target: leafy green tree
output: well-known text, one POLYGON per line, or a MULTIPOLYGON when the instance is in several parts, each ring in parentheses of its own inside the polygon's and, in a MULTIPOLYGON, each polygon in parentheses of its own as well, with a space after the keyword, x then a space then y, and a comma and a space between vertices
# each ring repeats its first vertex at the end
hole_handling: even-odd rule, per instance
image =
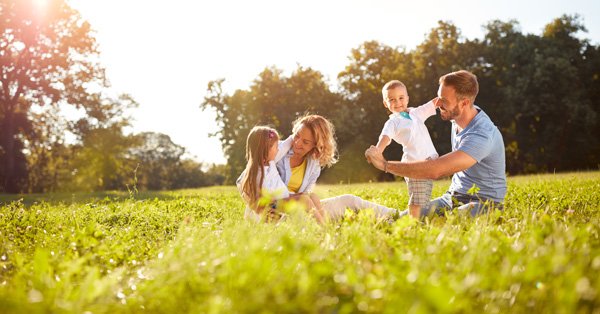
POLYGON ((213 185, 223 185, 226 176, 222 172, 224 165, 214 166, 216 165, 209 166, 207 170, 203 170, 204 166, 203 164, 191 159, 183 159, 175 170, 174 175, 175 179, 171 188, 172 189, 194 188, 213 185))
POLYGON ((73 175, 69 190, 97 191, 102 190, 121 190, 134 185, 136 163, 130 151, 140 140, 134 136, 125 135, 123 131, 130 124, 130 118, 127 114, 129 109, 139 106, 129 95, 124 94, 115 99, 103 96, 87 114, 86 117, 75 122, 72 128, 78 136, 80 143, 71 146, 73 156, 70 162, 73 175))
MULTIPOLYGON (((222 80, 209 83, 209 94, 201 107, 216 109, 222 129, 219 133, 230 166, 229 181, 237 176, 245 164, 243 147, 248 129, 257 124, 271 124, 285 133, 288 122, 303 110, 322 112, 336 124, 341 161, 321 177, 326 182, 378 180, 389 179, 365 163, 363 153, 365 148, 375 143, 387 115, 381 104, 381 88, 386 81, 399 78, 407 85, 411 106, 417 106, 437 96, 438 78, 443 74, 461 69, 470 70, 479 77, 480 92, 475 102, 490 115, 503 134, 507 153, 507 172, 514 173, 596 168, 600 154, 600 144, 594 135, 600 131, 598 120, 600 105, 600 53, 598 47, 576 36, 585 29, 578 16, 564 16, 550 21, 541 35, 522 34, 517 20, 493 21, 484 26, 485 34, 483 39, 465 39, 458 28, 450 22, 441 21, 412 52, 401 48, 392 48, 374 41, 364 43, 351 51, 350 62, 337 77, 341 87, 337 93, 332 93, 323 88, 320 76, 300 75, 293 74, 290 79, 283 77, 280 71, 272 68, 264 70, 249 90, 238 90, 231 96, 223 94, 220 88, 222 80), (300 96, 316 95, 338 105, 336 110, 319 100, 306 102, 300 96), (292 82, 292 78, 318 83, 319 88, 306 92, 306 85, 292 82)), ((449 123, 432 117, 426 123, 438 152, 444 154, 450 151, 449 123)), ((400 159, 402 149, 396 145, 386 150, 386 158, 400 159)))
POLYGON ((139 145, 131 149, 132 156, 138 164, 137 171, 138 189, 158 190, 169 189, 176 185, 175 171, 180 167, 181 157, 185 152, 185 148, 172 142, 169 136, 164 134, 151 132, 146 132, 136 135, 139 141, 139 145))
POLYGON ((64 130, 69 129, 68 123, 59 113, 57 107, 49 106, 43 113, 32 113, 32 120, 36 121, 32 128, 31 133, 27 133, 27 142, 33 145, 27 145, 28 182, 27 187, 27 192, 34 193, 54 192, 64 190, 72 177, 69 163, 72 158, 72 148, 66 144, 63 134, 64 130))
POLYGON ((493 21, 487 25, 487 33, 484 39, 482 53, 486 66, 480 75, 481 91, 479 98, 489 105, 488 113, 492 115, 504 134, 508 160, 507 164, 509 172, 536 172, 552 170, 570 170, 584 167, 597 142, 591 135, 595 127, 597 114, 592 107, 593 100, 590 98, 583 79, 591 76, 584 73, 590 62, 582 55, 589 45, 587 41, 578 39, 574 34, 585 29, 576 16, 564 16, 553 21, 547 25, 542 36, 521 34, 515 21, 507 22, 493 21))
MULTIPOLYGON (((48 106, 70 105, 90 111, 98 104, 98 96, 89 92, 89 87, 103 87, 107 84, 104 79, 104 71, 96 62, 98 54, 95 41, 91 34, 90 25, 63 0, 46 0, 44 8, 40 7, 41 2, 33 0, 1 0, 0 5, 0 72, 0 154, 2 182, 0 186, 0 191, 15 192, 24 190, 27 176, 26 167, 24 133, 31 129, 34 117, 31 113, 33 108, 48 106)), ((34 144, 36 139, 31 139, 34 144)))
POLYGON ((386 110, 382 103, 381 89, 386 82, 393 79, 403 79, 404 75, 412 72, 412 60, 411 55, 397 49, 372 41, 361 44, 358 48, 351 50, 350 63, 343 71, 338 74, 338 78, 343 88, 342 92, 348 101, 345 111, 351 113, 345 118, 349 119, 342 133, 346 136, 340 144, 361 138, 363 142, 369 142, 376 141, 380 130, 372 127, 365 128, 361 126, 383 125, 387 118, 386 110))
POLYGON ((567 170, 580 169, 585 166, 586 157, 592 155, 600 143, 597 138, 597 133, 593 132, 598 124, 598 111, 594 110, 593 102, 599 103, 597 99, 589 98, 589 94, 585 87, 586 73, 585 69, 592 65, 591 61, 586 59, 584 53, 590 42, 577 38, 577 32, 587 32, 578 15, 571 16, 564 15, 555 19, 545 27, 542 38, 546 55, 545 67, 540 69, 552 71, 556 78, 551 78, 546 75, 551 73, 536 73, 537 77, 545 90, 543 104, 547 104, 553 101, 556 105, 552 107, 552 112, 545 112, 553 122, 547 123, 540 122, 546 139, 551 139, 546 147, 551 153, 547 155, 547 162, 546 166, 548 170, 567 170), (552 96, 547 95, 548 90, 552 91, 552 96))
POLYGON ((480 46, 480 55, 483 62, 473 71, 478 77, 480 85, 480 90, 476 103, 485 105, 485 110, 502 132, 506 148, 507 170, 511 172, 523 168, 527 162, 521 155, 519 135, 517 131, 517 123, 521 113, 521 105, 525 100, 525 95, 522 90, 521 80, 528 80, 524 70, 530 65, 532 52, 536 50, 535 46, 537 35, 526 36, 521 33, 519 23, 513 19, 507 22, 495 20, 483 26, 486 32, 480 46))
POLYGON ((69 190, 84 191, 122 190, 129 186, 134 186, 134 172, 136 164, 128 154, 129 148, 135 144, 135 138, 123 135, 122 131, 117 125, 109 127, 90 130, 86 135, 81 145, 74 147, 74 157, 71 163, 73 171, 73 177, 70 183, 69 190))
MULTIPOLYGON (((600 46, 596 46, 587 44, 583 53, 583 58, 585 61, 585 66, 581 67, 581 78, 586 90, 588 99, 590 99, 592 108, 596 117, 600 117, 600 46)), ((592 140, 592 142, 582 144, 586 146, 591 150, 587 156, 583 155, 583 157, 586 157, 585 164, 585 168, 600 169, 600 143, 598 143, 597 134, 600 134, 600 122, 596 121, 595 126, 591 131, 592 136, 588 138, 592 140)))
POLYGON ((217 169, 223 168, 213 166, 204 171, 203 164, 192 159, 188 158, 184 158, 185 154, 185 148, 173 142, 169 136, 161 133, 149 132, 146 132, 135 135, 136 143, 133 147, 130 147, 129 152, 132 162, 136 164, 135 175, 135 188, 138 190, 167 190, 189 188, 194 188, 211 185, 222 185, 225 177, 219 173, 217 169))
POLYGON ((280 132, 282 137, 286 137, 291 133, 292 123, 297 117, 305 113, 321 114, 327 117, 335 117, 340 107, 341 98, 330 90, 328 85, 324 82, 322 74, 309 68, 298 67, 289 77, 282 76, 282 71, 275 68, 266 68, 253 83, 248 90, 237 90, 231 95, 224 94, 221 87, 223 80, 211 81, 208 85, 208 92, 200 108, 215 110, 221 130, 215 134, 219 136, 229 167, 226 182, 232 183, 239 175, 245 166, 245 146, 247 134, 254 125, 269 125, 275 128, 280 132))
MULTIPOLYGON (((413 72, 412 56, 404 51, 373 41, 367 41, 351 51, 350 62, 343 71, 338 74, 338 80, 343 88, 341 92, 346 99, 346 103, 341 113, 344 119, 337 125, 340 150, 340 161, 330 172, 323 176, 324 181, 334 182, 337 177, 339 181, 350 182, 364 181, 374 179, 381 173, 367 164, 364 157, 364 151, 370 145, 376 144, 382 127, 389 114, 383 105, 381 90, 386 82, 393 79, 403 80, 407 84, 406 79, 410 79, 408 74, 413 72)), ((386 157, 399 159, 401 155, 401 148, 394 144, 386 152, 386 157)))
MULTIPOLYGON (((450 22, 444 21, 438 21, 437 27, 433 28, 422 43, 413 52, 415 65, 413 75, 414 79, 413 88, 409 90, 412 105, 417 106, 423 104, 437 96, 439 77, 450 72, 465 69, 474 71, 480 62, 477 57, 480 53, 478 49, 478 42, 465 39, 458 28, 450 22)), ((426 122, 433 142, 439 154, 442 155, 451 151, 450 140, 449 124, 438 117, 431 117, 426 122)))

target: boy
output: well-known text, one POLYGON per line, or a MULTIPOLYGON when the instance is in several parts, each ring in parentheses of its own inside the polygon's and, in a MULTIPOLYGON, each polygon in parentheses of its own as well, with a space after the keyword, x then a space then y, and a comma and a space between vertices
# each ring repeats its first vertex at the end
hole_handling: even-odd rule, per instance
MULTIPOLYGON (((435 115, 436 111, 433 100, 416 108, 408 109, 409 98, 406 87, 403 83, 397 80, 393 80, 386 83, 382 89, 383 103, 386 108, 392 112, 384 126, 376 146, 381 153, 390 144, 392 139, 403 146, 403 154, 402 161, 417 161, 437 158, 438 154, 433 144, 424 122, 430 116, 435 115)), ((405 177, 407 183, 409 195, 409 211, 411 215, 416 218, 420 217, 420 211, 422 206, 426 205, 429 201, 431 196, 433 184, 432 180, 413 179, 405 177)), ((387 167, 384 167, 384 171, 387 172, 387 167)))

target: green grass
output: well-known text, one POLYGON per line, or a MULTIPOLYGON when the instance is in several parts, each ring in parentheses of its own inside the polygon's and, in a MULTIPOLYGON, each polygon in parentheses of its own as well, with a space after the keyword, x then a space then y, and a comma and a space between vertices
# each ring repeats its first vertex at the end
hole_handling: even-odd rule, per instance
MULTIPOLYGON (((255 312, 274 313, 293 312, 344 313, 357 312, 378 313, 480 312, 499 313, 515 312, 600 313, 600 172, 510 177, 505 210, 474 218, 454 213, 419 223, 406 218, 391 224, 377 222, 368 212, 348 216, 341 222, 322 227, 300 215, 280 224, 255 224, 242 220, 244 207, 234 187, 217 187, 193 190, 132 195, 125 193, 0 196, 0 313, 83 313, 180 312, 205 313, 255 312)), ((404 208, 407 202, 406 187, 403 181, 388 183, 320 186, 317 192, 324 197, 350 193, 393 207, 404 208)), ((443 194, 449 181, 436 181, 433 196, 443 194)))

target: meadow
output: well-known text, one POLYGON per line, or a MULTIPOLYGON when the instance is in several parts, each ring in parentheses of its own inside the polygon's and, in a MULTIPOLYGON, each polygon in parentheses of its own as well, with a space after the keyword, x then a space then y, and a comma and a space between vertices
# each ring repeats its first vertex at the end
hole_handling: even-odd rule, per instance
MULTIPOLYGON (((517 313, 600 313, 600 171, 510 177, 505 209, 474 218, 455 212, 420 222, 405 217, 392 223, 377 221, 369 211, 355 214, 348 212, 343 221, 321 226, 299 213, 280 224, 257 224, 242 220, 244 206, 234 187, 220 187, 153 193, 110 193, 94 194, 0 195, 0 313, 232 313, 239 312, 262 313, 403 313, 454 313, 458 312, 517 313)), ((405 182, 399 180, 392 183, 379 183, 319 186, 317 192, 324 197, 350 193, 395 208, 406 207, 407 198, 405 182)), ((441 195, 449 185, 449 180, 435 181, 433 196, 441 195)))

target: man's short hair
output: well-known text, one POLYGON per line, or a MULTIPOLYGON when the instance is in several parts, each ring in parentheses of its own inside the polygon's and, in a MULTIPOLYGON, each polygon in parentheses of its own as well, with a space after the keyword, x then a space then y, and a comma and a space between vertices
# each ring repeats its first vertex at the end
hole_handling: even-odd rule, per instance
POLYGON ((464 70, 460 70, 455 72, 449 73, 440 77, 439 82, 440 85, 450 86, 454 88, 457 96, 460 101, 460 99, 469 98, 474 104, 474 102, 479 90, 479 87, 476 75, 468 71, 464 70))

